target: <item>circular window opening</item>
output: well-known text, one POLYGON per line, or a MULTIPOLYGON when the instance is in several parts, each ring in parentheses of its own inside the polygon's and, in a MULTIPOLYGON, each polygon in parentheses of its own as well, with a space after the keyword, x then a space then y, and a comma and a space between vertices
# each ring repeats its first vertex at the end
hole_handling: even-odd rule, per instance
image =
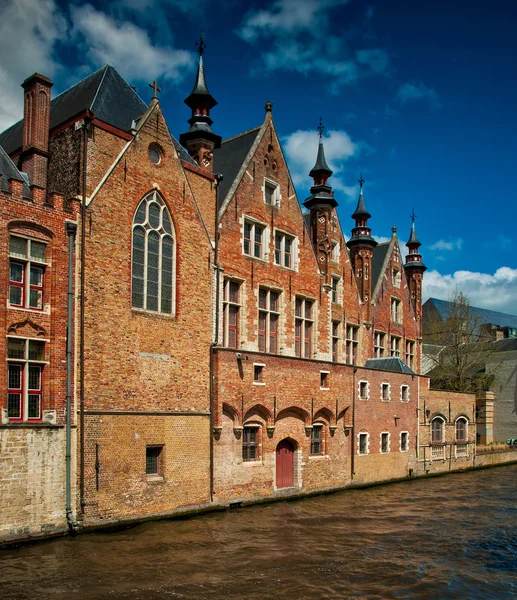
POLYGON ((160 146, 156 144, 151 144, 149 147, 149 157, 152 163, 156 165, 160 164, 162 160, 163 156, 163 152, 160 146))

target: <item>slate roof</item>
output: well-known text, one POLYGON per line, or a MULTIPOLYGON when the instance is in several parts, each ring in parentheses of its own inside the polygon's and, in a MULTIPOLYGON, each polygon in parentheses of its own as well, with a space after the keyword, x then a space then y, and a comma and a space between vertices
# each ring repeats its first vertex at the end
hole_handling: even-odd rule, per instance
POLYGON ((25 173, 21 173, 10 158, 5 150, 0 145, 0 161, 1 189, 3 191, 9 191, 9 179, 15 179, 19 181, 23 181, 23 195, 29 197, 30 195, 29 183, 30 183, 28 175, 25 173))
POLYGON ((387 242, 378 244, 373 250, 372 265, 372 290, 376 289, 378 280, 379 280, 384 262, 390 246, 390 242, 387 242))
POLYGON ((396 357, 388 357, 384 358, 371 358, 366 360, 365 367, 370 369, 404 373, 412 375, 416 375, 416 373, 405 364, 400 358, 396 357))
MULTIPOLYGON (((517 328, 517 316, 500 312, 470 306, 470 313, 481 321, 481 323, 487 323, 494 324, 500 327, 505 327, 505 326, 517 328)), ((450 316, 450 308, 451 302, 434 298, 429 298, 424 304, 423 309, 425 310, 426 305, 433 305, 441 318, 445 320, 450 316)))
POLYGON ((224 178, 220 184, 219 199, 219 207, 221 207, 245 160, 260 130, 260 126, 228 140, 224 141, 219 148, 214 151, 214 172, 222 174, 224 178))
MULTIPOLYGON (((96 118, 125 131, 129 131, 133 121, 143 114, 148 107, 145 103, 111 65, 106 65, 100 69, 57 96, 50 103, 50 128, 52 129, 83 111, 87 109, 91 110, 96 118)), ((10 154, 22 147, 23 119, 5 131, 0 136, 0 144, 10 154)))

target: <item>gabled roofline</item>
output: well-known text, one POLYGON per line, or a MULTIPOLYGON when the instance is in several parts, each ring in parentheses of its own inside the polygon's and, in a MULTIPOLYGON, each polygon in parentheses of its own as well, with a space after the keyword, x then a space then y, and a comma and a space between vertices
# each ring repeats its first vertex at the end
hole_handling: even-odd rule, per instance
MULTIPOLYGON (((391 257, 396 238, 392 237, 389 242, 385 242, 377 245, 377 247, 388 245, 388 252, 387 252, 383 262, 375 288, 372 294, 372 304, 376 301, 379 293, 382 286, 382 281, 391 257)), ((400 246, 399 248, 399 254, 400 252, 400 246)))

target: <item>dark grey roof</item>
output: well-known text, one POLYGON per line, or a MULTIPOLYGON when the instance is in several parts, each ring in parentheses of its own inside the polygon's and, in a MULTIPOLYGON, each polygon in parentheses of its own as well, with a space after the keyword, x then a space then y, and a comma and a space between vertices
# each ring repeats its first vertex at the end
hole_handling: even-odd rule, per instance
POLYGON ((207 86, 205 76, 202 55, 199 58, 198 68, 195 82, 191 93, 184 101, 189 107, 194 108, 194 104, 196 104, 198 97, 202 96, 209 109, 215 106, 217 102, 210 93, 207 86))
POLYGON ((21 173, 10 158, 4 149, 0 145, 0 162, 1 190, 4 191, 9 191, 9 179, 14 179, 23 182, 23 194, 28 197, 30 194, 29 183, 29 176, 25 173, 21 173))
POLYGON ((414 222, 412 224, 411 230, 410 237, 406 245, 409 247, 411 245, 418 247, 422 245, 421 244, 417 237, 414 222))
MULTIPOLYGON (((517 328, 517 316, 500 312, 470 306, 470 314, 475 317, 480 321, 480 324, 494 324, 500 327, 512 327, 517 328)), ((433 305, 439 315, 444 321, 451 315, 450 307, 452 303, 451 302, 434 298, 430 298, 423 304, 423 310, 426 311, 433 305)))
POLYGON ((313 177, 319 173, 317 172, 326 172, 329 176, 333 173, 326 161, 323 144, 322 140, 320 138, 317 157, 315 165, 312 169, 309 174, 310 177, 313 177))
POLYGON ((366 360, 365 367, 370 369, 404 373, 412 375, 416 375, 416 373, 403 362, 400 358, 396 357, 389 357, 385 358, 371 358, 366 360))
POLYGON ((180 159, 184 161, 189 163, 194 166, 199 167, 198 163, 189 155, 185 148, 171 135, 172 140, 180 159))
POLYGON ((370 218, 371 216, 369 212, 367 210, 365 205, 363 193, 361 188, 361 191, 359 197, 357 206, 355 211, 352 215, 352 218, 355 219, 360 216, 365 216, 366 218, 370 218))
POLYGON ((390 242, 386 242, 377 245, 373 250, 372 265, 372 290, 376 290, 377 283, 380 276, 385 259, 390 246, 390 242))
MULTIPOLYGON (((50 106, 50 130, 87 109, 92 111, 96 118, 125 131, 130 131, 133 121, 146 112, 147 106, 136 93, 111 65, 106 65, 59 95, 52 100, 50 106)), ((10 154, 22 147, 23 119, 5 131, 0 136, 0 144, 10 154)))
POLYGON ((224 178, 220 184, 219 197, 219 207, 222 205, 246 158, 260 130, 260 126, 223 142, 220 147, 214 151, 214 172, 222 174, 224 178))

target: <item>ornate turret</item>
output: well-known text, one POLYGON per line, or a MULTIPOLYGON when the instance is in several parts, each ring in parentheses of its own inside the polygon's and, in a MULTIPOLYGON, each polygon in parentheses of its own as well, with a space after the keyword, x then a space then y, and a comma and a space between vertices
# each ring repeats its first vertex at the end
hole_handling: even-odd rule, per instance
POLYGON ((360 192, 357 206, 355 211, 352 216, 356 223, 355 227, 352 230, 352 235, 347 244, 350 251, 352 265, 362 300, 367 306, 366 320, 370 319, 370 305, 372 292, 371 277, 371 266, 374 248, 377 246, 377 242, 371 237, 371 230, 368 226, 368 221, 371 215, 366 208, 363 193, 363 188, 364 180, 361 173, 359 181, 360 187, 360 192))
POLYGON ((310 188, 311 196, 304 201, 304 206, 310 210, 310 225, 311 239, 316 252, 320 272, 329 277, 328 261, 332 248, 330 236, 333 211, 338 204, 334 197, 333 189, 326 182, 333 173, 327 164, 324 151, 323 140, 324 128, 321 119, 318 127, 319 137, 319 143, 316 163, 308 175, 313 178, 314 185, 310 188))
POLYGON ((415 214, 413 209, 411 217, 412 223, 410 237, 406 245, 409 250, 404 267, 409 288, 412 302, 417 320, 420 321, 420 329, 421 327, 422 286, 423 274, 427 268, 422 262, 422 257, 418 250, 421 244, 417 236, 415 226, 415 214))
POLYGON ((209 92, 206 82, 203 61, 203 55, 206 45, 202 34, 197 44, 199 55, 199 60, 196 80, 192 92, 183 102, 192 109, 192 115, 188 122, 191 126, 187 132, 180 135, 180 142, 188 151, 201 167, 211 171, 213 167, 213 150, 220 147, 222 138, 214 133, 211 128, 213 122, 209 115, 211 109, 218 103, 209 92))

